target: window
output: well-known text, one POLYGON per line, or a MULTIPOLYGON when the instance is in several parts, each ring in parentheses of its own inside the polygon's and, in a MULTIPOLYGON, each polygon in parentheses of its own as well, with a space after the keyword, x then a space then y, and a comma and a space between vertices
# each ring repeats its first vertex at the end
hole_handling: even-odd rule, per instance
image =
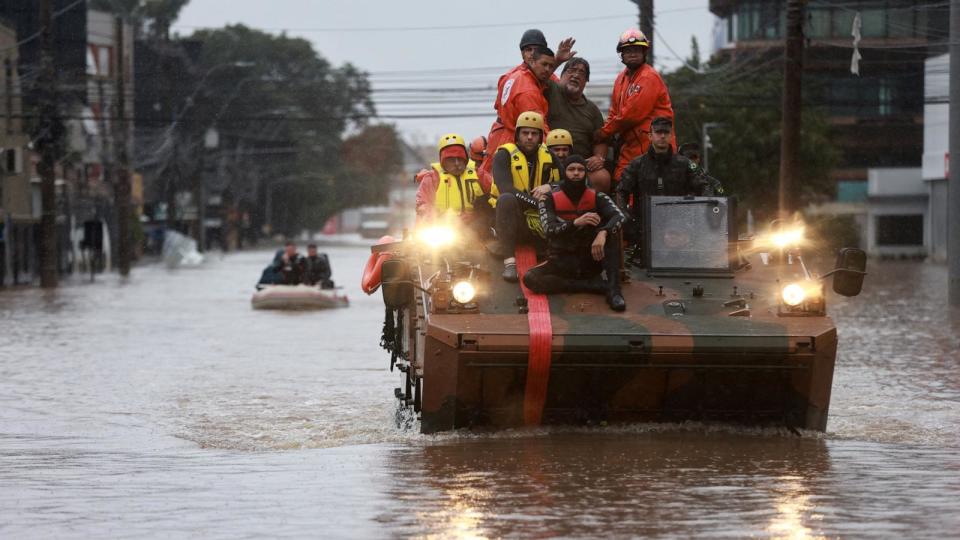
POLYGON ((22 165, 22 159, 23 156, 21 148, 7 148, 9 149, 4 149, 0 158, 2 158, 3 172, 11 174, 18 174, 23 172, 22 165))
POLYGON ((833 11, 832 18, 832 30, 833 37, 842 38, 851 36, 853 26, 854 12, 846 10, 838 9, 833 11))
POLYGON ((12 64, 9 58, 4 60, 4 81, 6 124, 6 130, 7 134, 13 134, 13 95, 14 91, 13 82, 14 74, 12 64))
POLYGON ((877 90, 878 94, 878 114, 881 116, 890 116, 893 112, 893 88, 890 80, 886 79, 880 79, 877 90))
POLYGON ((912 95, 910 90, 904 91, 912 81, 906 78, 868 77, 846 77, 830 81, 830 93, 829 97, 831 113, 835 115, 846 116, 870 117, 887 116, 909 112, 912 104, 917 103, 918 96, 912 95))
POLYGON ((888 36, 896 38, 913 37, 914 33, 914 17, 916 10, 909 8, 902 8, 900 9, 891 9, 887 11, 888 27, 888 36))
MULTIPOLYGON (((738 7, 735 17, 736 23, 736 36, 731 35, 731 40, 740 41, 779 39, 784 35, 784 29, 785 25, 784 14, 779 4, 766 2, 747 2, 738 7)), ((730 30, 735 25, 731 21, 730 30)))
POLYGON ((868 195, 868 182, 859 180, 841 180, 837 182, 837 201, 842 202, 862 202, 866 200, 868 195))
POLYGON ((807 25, 805 31, 805 35, 811 38, 825 38, 830 37, 831 27, 830 8, 812 8, 809 12, 807 25))
POLYGON ((736 41, 748 41, 756 38, 759 15, 759 11, 757 6, 752 4, 745 4, 739 7, 737 15, 737 24, 736 41))
POLYGON ((923 215, 885 215, 876 217, 876 243, 880 246, 923 246, 923 215))
POLYGON ((861 33, 863 38, 869 38, 886 37, 886 10, 882 9, 866 9, 861 12, 861 33))
POLYGON ((113 72, 113 66, 111 61, 112 57, 112 47, 106 46, 102 46, 97 48, 98 58, 98 75, 105 76, 112 76, 113 72))

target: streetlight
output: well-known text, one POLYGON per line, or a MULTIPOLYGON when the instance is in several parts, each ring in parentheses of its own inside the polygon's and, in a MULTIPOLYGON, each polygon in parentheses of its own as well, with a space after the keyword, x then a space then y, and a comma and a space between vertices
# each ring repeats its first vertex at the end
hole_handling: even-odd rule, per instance
POLYGON ((205 159, 206 150, 215 149, 219 146, 219 133, 216 128, 211 126, 207 130, 204 136, 204 150, 200 152, 198 177, 196 193, 197 197, 198 245, 198 250, 204 253, 206 245, 206 193, 204 177, 205 169, 205 159))

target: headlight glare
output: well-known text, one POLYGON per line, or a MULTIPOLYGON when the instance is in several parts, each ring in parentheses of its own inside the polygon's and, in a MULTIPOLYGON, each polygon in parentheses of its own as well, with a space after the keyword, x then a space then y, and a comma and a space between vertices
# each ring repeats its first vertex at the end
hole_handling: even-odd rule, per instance
POLYGON ((806 299, 806 292, 801 285, 794 283, 784 287, 782 291, 782 298, 785 304, 792 307, 800 304, 806 299))
POLYGON ((447 246, 453 243, 456 237, 454 229, 450 227, 438 226, 433 226, 422 230, 418 234, 418 239, 423 243, 431 247, 438 248, 447 246))
POLYGON ((780 231, 771 235, 771 242, 778 248, 782 249, 800 244, 804 238, 804 227, 796 227, 794 228, 780 231))
POLYGON ((475 298, 476 290, 472 283, 468 281, 459 281, 453 287, 452 293, 455 301, 461 304, 466 304, 470 302, 475 298))

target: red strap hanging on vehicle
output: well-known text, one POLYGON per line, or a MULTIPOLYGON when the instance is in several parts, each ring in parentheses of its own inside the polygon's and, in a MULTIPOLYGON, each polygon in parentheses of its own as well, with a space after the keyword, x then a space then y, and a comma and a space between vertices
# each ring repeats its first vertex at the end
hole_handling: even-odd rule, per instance
MULTIPOLYGON (((541 423, 547 392, 550 372, 551 360, 552 326, 548 300, 546 295, 534 293, 527 288, 521 278, 520 282, 522 291, 527 300, 529 333, 528 367, 524 400, 524 424, 529 425, 537 425, 541 423)), ((535 250, 529 246, 517 246, 515 254, 518 273, 522 278, 530 268, 534 267, 537 263, 535 250)))

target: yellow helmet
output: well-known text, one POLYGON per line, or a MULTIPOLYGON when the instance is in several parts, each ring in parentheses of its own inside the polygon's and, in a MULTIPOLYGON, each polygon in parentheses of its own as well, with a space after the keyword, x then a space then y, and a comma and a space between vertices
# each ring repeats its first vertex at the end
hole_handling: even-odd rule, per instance
POLYGON ((550 130, 546 138, 546 145, 549 147, 565 145, 573 147, 573 138, 569 131, 560 128, 556 129, 550 130))
POLYGON ((459 135, 455 133, 448 133, 440 138, 438 145, 438 152, 442 152, 446 148, 450 146, 458 145, 463 147, 466 152, 467 146, 463 138, 459 135))
POLYGON ((542 132, 544 131, 544 121, 543 116, 541 113, 534 111, 529 111, 519 114, 516 125, 517 130, 524 127, 538 129, 542 132))

